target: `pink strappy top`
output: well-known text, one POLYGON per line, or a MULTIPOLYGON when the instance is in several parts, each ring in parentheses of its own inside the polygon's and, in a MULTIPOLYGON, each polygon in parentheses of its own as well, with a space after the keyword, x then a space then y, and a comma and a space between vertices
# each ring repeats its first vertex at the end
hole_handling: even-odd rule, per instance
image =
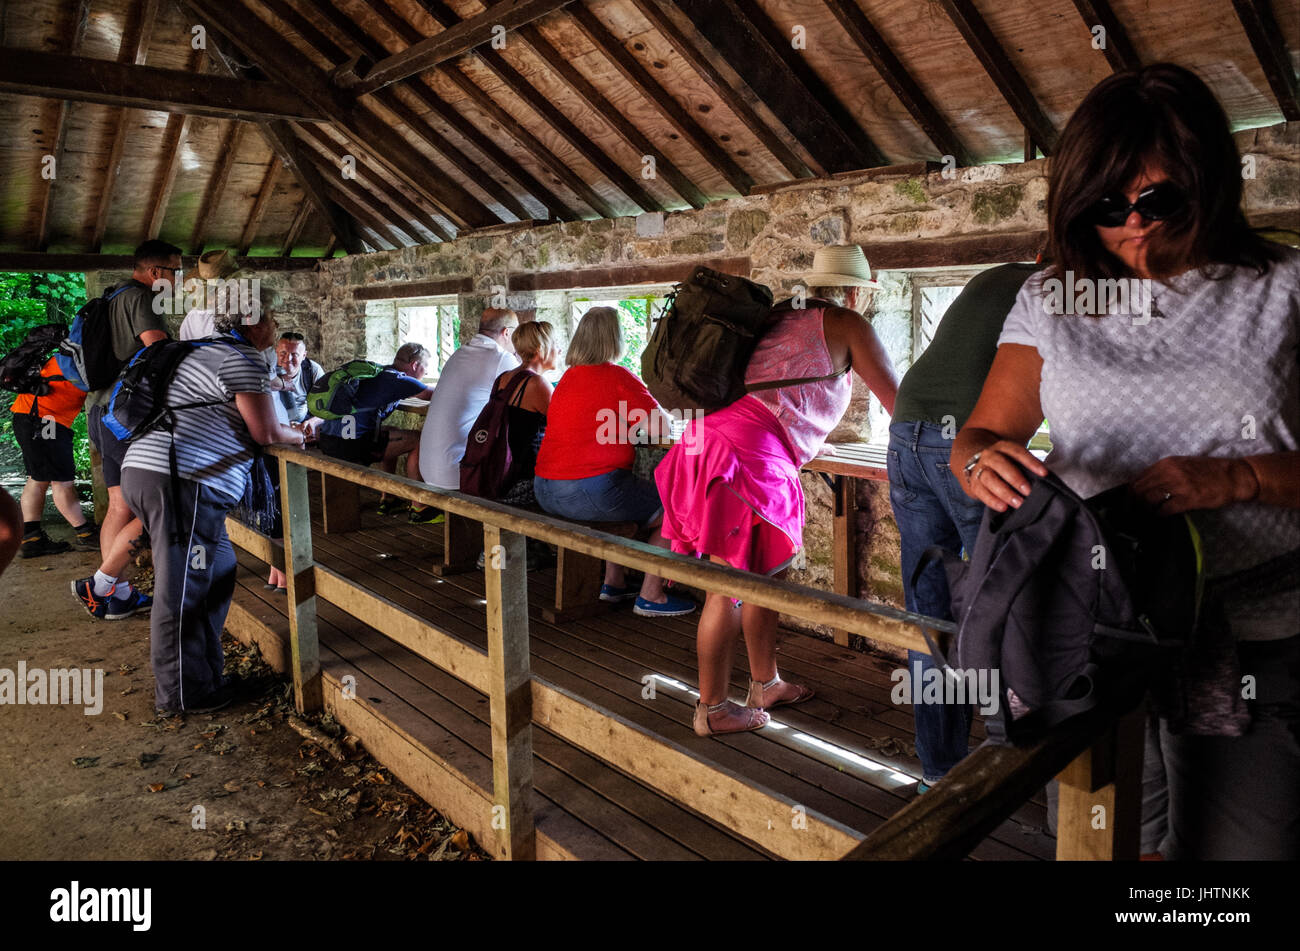
MULTIPOLYGON (((747 398, 758 400, 776 416, 796 454, 795 465, 800 468, 815 456, 832 430, 838 425, 849 405, 852 388, 851 373, 833 379, 750 393, 747 398)), ((760 341, 749 363, 745 377, 747 384, 783 379, 821 376, 835 371, 825 340, 823 324, 824 308, 813 308, 789 311, 760 341)))

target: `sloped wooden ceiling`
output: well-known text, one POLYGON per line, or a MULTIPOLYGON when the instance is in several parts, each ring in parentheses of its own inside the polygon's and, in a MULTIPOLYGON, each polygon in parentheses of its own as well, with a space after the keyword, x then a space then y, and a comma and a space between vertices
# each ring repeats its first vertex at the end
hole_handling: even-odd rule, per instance
POLYGON ((952 157, 960 164, 1014 161, 1050 149, 1074 107, 1097 81, 1123 67, 1169 59, 1194 69, 1215 89, 1237 129, 1300 118, 1296 87, 1300 5, 1260 0, 498 0, 188 0, 34 0, 4 4, 1 28, 0 250, 122 254, 147 237, 159 236, 192 253, 219 246, 256 256, 314 255, 416 245, 503 223, 627 215, 695 206, 795 178, 952 157))

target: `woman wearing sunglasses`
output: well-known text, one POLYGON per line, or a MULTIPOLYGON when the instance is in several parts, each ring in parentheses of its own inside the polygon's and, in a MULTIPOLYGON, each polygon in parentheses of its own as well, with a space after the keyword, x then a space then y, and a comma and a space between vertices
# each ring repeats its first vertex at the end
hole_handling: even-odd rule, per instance
MULTIPOLYGON (((967 493, 999 512, 1019 506, 1030 488, 1023 471, 1044 475, 1048 467, 1084 498, 1123 483, 1164 514, 1188 512, 1202 535, 1206 575, 1212 579, 1252 568, 1300 548, 1300 252, 1264 241, 1249 230, 1240 209, 1243 170, 1224 112, 1211 91, 1189 71, 1167 63, 1109 77, 1092 90, 1069 121, 1051 162, 1048 213, 1051 267, 1028 279, 1004 325, 995 361, 971 417, 954 442, 950 463, 967 493), (1053 307, 1050 282, 1071 279, 1075 289, 1092 284, 1093 314, 1053 307), (1102 281, 1139 285, 1138 306, 1108 308, 1102 281), (1043 465, 1024 446, 1046 417, 1054 448, 1043 465)), ((1220 644, 1219 661, 1203 679, 1184 682, 1191 708, 1185 722, 1165 720, 1149 732, 1148 781, 1164 772, 1168 789, 1163 842, 1153 841, 1153 810, 1144 815, 1144 849, 1171 858, 1300 858, 1300 593, 1283 582, 1261 596, 1225 604, 1228 629, 1201 633, 1220 644)))

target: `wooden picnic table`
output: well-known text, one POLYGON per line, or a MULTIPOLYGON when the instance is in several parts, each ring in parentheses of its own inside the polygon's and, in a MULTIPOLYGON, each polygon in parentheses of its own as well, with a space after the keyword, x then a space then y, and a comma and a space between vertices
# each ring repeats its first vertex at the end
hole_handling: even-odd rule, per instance
MULTIPOLYGON (((827 444, 828 453, 816 457, 803 467, 803 471, 819 473, 828 482, 833 494, 833 588, 836 593, 856 598, 859 573, 856 532, 856 486, 859 479, 887 482, 887 449, 884 445, 864 443, 827 444)), ((836 628, 832 633, 836 643, 845 646, 849 644, 849 633, 836 628)))

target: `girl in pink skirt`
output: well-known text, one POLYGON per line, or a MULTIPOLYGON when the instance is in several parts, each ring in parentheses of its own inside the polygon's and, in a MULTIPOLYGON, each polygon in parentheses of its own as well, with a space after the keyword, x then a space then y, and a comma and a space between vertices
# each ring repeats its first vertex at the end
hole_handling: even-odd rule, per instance
MULTIPOLYGON (((700 555, 739 569, 782 577, 802 543, 804 499, 798 476, 800 468, 816 455, 849 406, 852 368, 891 413, 898 383, 891 362, 863 313, 868 312, 875 283, 860 246, 825 247, 815 254, 813 272, 804 278, 808 298, 803 309, 778 304, 780 319, 762 338, 746 370, 746 383, 819 377, 815 382, 752 392, 721 411, 693 420, 655 473, 664 509, 662 532, 676 552, 700 555)), ((812 690, 780 679, 774 659, 778 613, 709 591, 697 629, 700 694, 693 727, 700 736, 760 729, 770 719, 765 709, 810 699, 812 690), (745 706, 727 700, 735 643, 743 631, 752 678, 745 706)))

